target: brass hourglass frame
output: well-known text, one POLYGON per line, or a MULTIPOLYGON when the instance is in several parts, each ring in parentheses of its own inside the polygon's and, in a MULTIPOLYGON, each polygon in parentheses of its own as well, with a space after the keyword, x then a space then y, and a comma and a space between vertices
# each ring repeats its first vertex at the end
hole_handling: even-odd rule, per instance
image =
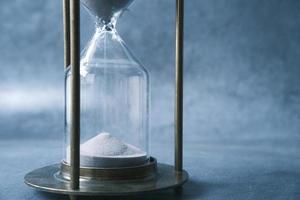
POLYGON ((75 199, 77 195, 86 195, 90 196, 94 195, 101 196, 124 195, 158 191, 164 189, 177 188, 184 184, 188 178, 188 173, 183 168, 183 51, 184 7, 184 0, 176 0, 176 26, 175 89, 175 113, 174 117, 175 125, 175 161, 174 166, 158 163, 157 164, 155 158, 150 157, 150 164, 141 168, 113 169, 100 171, 100 178, 94 172, 92 169, 84 169, 80 167, 80 0, 63 0, 64 34, 64 65, 66 69, 70 65, 72 74, 71 83, 71 127, 70 134, 70 165, 56 164, 37 169, 29 173, 25 177, 25 183, 34 188, 43 191, 70 195, 71 198, 75 199), (147 174, 152 174, 151 177, 138 178, 135 171, 143 171, 147 174), (65 180, 60 175, 67 172, 70 180, 65 180), (105 177, 114 177, 108 181, 101 176, 101 173, 105 177), (86 174, 90 175, 88 179, 81 179, 86 174))

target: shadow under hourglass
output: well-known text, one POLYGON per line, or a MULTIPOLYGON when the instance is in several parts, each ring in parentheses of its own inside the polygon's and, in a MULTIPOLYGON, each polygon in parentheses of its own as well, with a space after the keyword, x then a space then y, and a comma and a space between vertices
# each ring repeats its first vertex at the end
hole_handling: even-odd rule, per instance
MULTIPOLYGON (((225 188, 225 185, 220 183, 201 182, 190 180, 180 189, 175 190, 173 189, 166 190, 159 192, 142 194, 142 195, 119 196, 110 197, 92 196, 90 197, 82 196, 77 199, 81 200, 154 200, 152 199, 161 200, 187 200, 204 198, 206 196, 210 193, 221 188, 225 188)), ((68 200, 69 196, 41 192, 37 192, 37 199, 54 200, 52 199, 59 200, 68 200)))

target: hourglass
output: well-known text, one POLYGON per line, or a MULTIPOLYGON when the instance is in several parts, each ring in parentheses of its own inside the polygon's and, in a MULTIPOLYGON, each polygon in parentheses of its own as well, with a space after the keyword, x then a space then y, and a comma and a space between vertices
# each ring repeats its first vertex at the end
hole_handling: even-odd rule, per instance
POLYGON ((119 17, 134 0, 81 0, 82 4, 95 20, 95 33, 88 44, 81 53, 80 58, 79 0, 64 0, 65 45, 65 136, 64 157, 61 163, 34 170, 25 176, 25 182, 30 186, 43 191, 56 193, 67 194, 74 198, 78 195, 98 195, 102 196, 135 194, 145 192, 151 192, 171 188, 177 188, 187 181, 188 175, 182 168, 182 87, 183 27, 183 0, 177 0, 176 59, 176 87, 175 130, 175 167, 157 162, 155 158, 150 156, 149 149, 149 134, 151 133, 149 125, 149 104, 150 89, 149 74, 146 69, 134 56, 116 31, 116 23, 119 17))

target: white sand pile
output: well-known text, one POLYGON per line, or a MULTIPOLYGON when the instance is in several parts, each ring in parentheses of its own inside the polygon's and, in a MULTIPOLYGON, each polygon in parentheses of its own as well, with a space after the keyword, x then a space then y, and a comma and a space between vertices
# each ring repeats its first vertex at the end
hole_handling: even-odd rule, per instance
POLYGON ((103 132, 92 138, 81 145, 81 154, 84 155, 94 157, 125 157, 138 156, 145 155, 145 152, 144 152, 138 148, 131 145, 127 144, 115 137, 114 137, 109 133, 103 132))
MULTIPOLYGON (((138 148, 132 145, 126 143, 108 133, 103 132, 83 143, 80 147, 80 160, 81 166, 92 167, 126 167, 139 165, 144 164, 148 160, 146 152, 145 152, 138 148)), ((67 154, 66 161, 70 164, 70 146, 67 149, 67 154)))

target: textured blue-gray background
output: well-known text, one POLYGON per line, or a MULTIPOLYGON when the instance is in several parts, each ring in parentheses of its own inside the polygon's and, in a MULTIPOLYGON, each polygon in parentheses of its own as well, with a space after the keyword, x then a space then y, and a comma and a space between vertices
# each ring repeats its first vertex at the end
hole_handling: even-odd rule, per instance
MULTIPOLYGON (((191 181, 185 186, 182 198, 175 196, 171 193, 162 193, 152 196, 135 198, 165 199, 300 199, 300 30, 300 0, 186 0, 185 13, 185 97, 184 101, 185 167, 190 173, 191 181)), ((35 192, 23 184, 23 175, 34 168, 60 161, 62 156, 63 120, 63 47, 61 0, 0 0, 0 7, 0 199, 64 199, 64 197, 48 195, 35 192)), ((152 127, 151 144, 152 154, 161 161, 173 163, 173 120, 174 78, 175 0, 136 0, 119 21, 118 28, 120 34, 134 53, 150 71, 152 83, 152 127)), ((93 22, 82 8, 82 48, 93 33, 93 22)))

